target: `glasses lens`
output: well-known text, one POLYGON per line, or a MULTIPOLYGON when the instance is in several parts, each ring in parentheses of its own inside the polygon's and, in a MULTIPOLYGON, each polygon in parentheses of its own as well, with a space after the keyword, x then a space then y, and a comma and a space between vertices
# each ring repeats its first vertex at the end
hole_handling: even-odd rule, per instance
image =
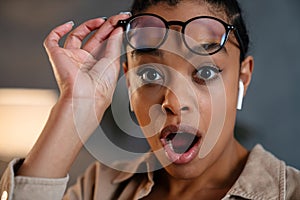
POLYGON ((128 24, 126 30, 126 34, 127 40, 131 46, 135 49, 141 50, 145 50, 149 49, 158 48, 162 43, 166 34, 167 30, 163 21, 160 19, 156 17, 149 15, 144 15, 142 16, 136 16, 138 17, 132 19, 128 24))
POLYGON ((189 49, 196 53, 204 55, 215 53, 217 51, 221 49, 224 44, 226 40, 226 30, 223 24, 220 22, 216 20, 209 18, 199 18, 195 20, 194 20, 187 24, 184 37, 186 43, 189 49))

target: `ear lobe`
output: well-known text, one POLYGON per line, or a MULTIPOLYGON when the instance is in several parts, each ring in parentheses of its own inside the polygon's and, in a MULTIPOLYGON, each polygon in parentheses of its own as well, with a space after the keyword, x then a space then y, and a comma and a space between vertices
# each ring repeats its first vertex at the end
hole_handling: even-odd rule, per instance
POLYGON ((243 82, 244 88, 244 94, 245 96, 248 87, 251 81, 252 74, 253 72, 254 64, 254 60, 252 56, 247 56, 241 64, 240 75, 239 79, 243 82))

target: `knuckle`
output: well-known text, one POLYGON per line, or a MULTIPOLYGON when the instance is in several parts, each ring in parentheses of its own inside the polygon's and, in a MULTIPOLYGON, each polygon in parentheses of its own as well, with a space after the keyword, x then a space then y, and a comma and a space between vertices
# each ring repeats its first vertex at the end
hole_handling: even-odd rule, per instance
POLYGON ((75 32, 73 31, 67 36, 70 38, 74 38, 74 37, 76 38, 80 38, 84 35, 79 32, 75 32))
POLYGON ((116 24, 117 20, 116 21, 116 16, 113 16, 111 17, 106 21, 113 26, 116 24))

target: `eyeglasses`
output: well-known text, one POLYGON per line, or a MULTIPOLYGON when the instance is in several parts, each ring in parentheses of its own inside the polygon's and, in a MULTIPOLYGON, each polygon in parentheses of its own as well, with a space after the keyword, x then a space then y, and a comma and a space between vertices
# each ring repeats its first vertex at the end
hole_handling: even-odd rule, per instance
POLYGON ((157 15, 148 13, 143 13, 131 17, 125 20, 118 21, 118 25, 124 28, 126 41, 134 49, 144 51, 152 50, 161 47, 166 40, 171 25, 178 25, 182 27, 181 31, 184 44, 192 52, 199 55, 211 55, 216 53, 222 49, 228 39, 230 32, 233 31, 241 49, 242 56, 244 56, 243 47, 243 43, 235 26, 228 24, 217 18, 209 16, 198 16, 190 19, 185 22, 179 21, 167 21, 163 18, 157 15))

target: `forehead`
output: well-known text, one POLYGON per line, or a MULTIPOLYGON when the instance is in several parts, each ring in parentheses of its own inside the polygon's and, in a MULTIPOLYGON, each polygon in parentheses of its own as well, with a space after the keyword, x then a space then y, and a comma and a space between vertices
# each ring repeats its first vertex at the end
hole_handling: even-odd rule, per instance
POLYGON ((144 11, 143 12, 156 14, 162 17, 168 21, 175 20, 182 21, 186 21, 196 16, 212 16, 220 19, 226 22, 228 21, 226 16, 224 12, 220 12, 220 9, 214 9, 215 7, 203 1, 179 1, 181 2, 175 5, 176 6, 171 6, 166 3, 162 2, 159 3, 155 5, 153 5, 149 7, 144 11))

